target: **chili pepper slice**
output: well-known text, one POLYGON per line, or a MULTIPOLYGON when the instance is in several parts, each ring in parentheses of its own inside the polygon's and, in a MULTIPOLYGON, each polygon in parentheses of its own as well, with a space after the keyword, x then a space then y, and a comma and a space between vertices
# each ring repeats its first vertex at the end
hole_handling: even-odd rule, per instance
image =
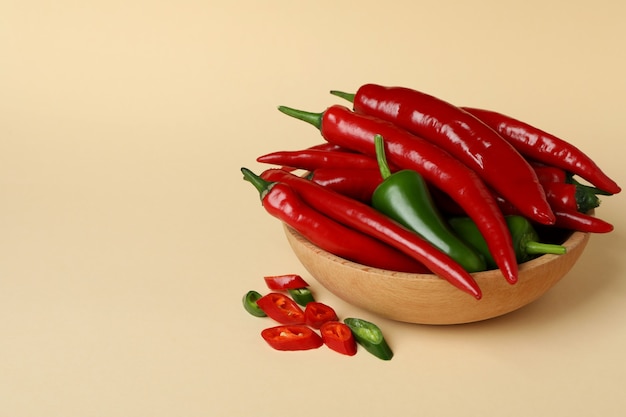
POLYGON ((273 348, 282 351, 294 351, 315 349, 323 346, 323 341, 320 335, 307 326, 303 325, 281 325, 262 330, 261 335, 266 342, 273 348))
POLYGON ((311 327, 316 329, 320 329, 323 324, 329 321, 337 321, 338 319, 336 312, 333 308, 323 303, 319 302, 311 302, 306 305, 305 312, 305 323, 311 327))
MULTIPOLYGON (((518 263, 522 263, 534 258, 540 254, 564 254, 566 250, 565 246, 538 242, 539 237, 537 232, 528 220, 522 216, 514 215, 507 215, 506 221, 512 235, 518 263)), ((490 268, 496 268, 495 263, 487 247, 485 240, 479 232, 474 222, 469 217, 457 217, 449 220, 449 223, 456 233, 484 256, 490 268)))
POLYGON ((357 344, 353 334, 349 327, 344 323, 336 321, 330 321, 323 324, 320 329, 322 339, 325 345, 337 352, 345 355, 352 356, 357 353, 357 344))
POLYGON ((369 352, 375 356, 383 360, 389 360, 393 358, 393 353, 379 327, 373 323, 359 318, 347 318, 343 321, 350 329, 354 336, 356 342, 365 348, 369 352))
POLYGON ((298 274, 283 274, 285 275, 265 276, 264 278, 265 282, 269 289, 274 290, 284 290, 302 288, 309 286, 307 282, 298 274))
POLYGON ((259 317, 267 317, 266 313, 258 306, 257 301, 263 296, 258 292, 253 290, 249 290, 243 297, 242 302, 245 309, 249 313, 254 316, 259 317))
POLYGON ((434 204, 426 183, 421 175, 413 170, 405 169, 392 174, 386 162, 383 139, 381 135, 376 135, 375 142, 377 156, 383 181, 376 189, 372 196, 372 206, 401 224, 417 233, 433 245, 456 261, 468 272, 478 272, 486 269, 486 263, 482 256, 455 235, 434 204))
POLYGON ((402 87, 389 87, 373 84, 365 84, 360 87, 354 95, 338 92, 333 93, 352 100, 355 111, 382 119, 395 124, 434 143, 456 157, 476 172, 493 189, 509 201, 528 217, 541 224, 553 224, 555 220, 552 210, 539 183, 536 175, 526 159, 508 142, 492 129, 473 115, 454 105, 434 96, 413 89, 402 87))
POLYGON ((315 301, 312 291, 307 287, 302 287, 304 288, 288 289, 288 292, 294 301, 298 304, 302 306, 306 306, 310 303, 315 301))
POLYGON ((328 108, 322 113, 305 112, 282 106, 278 110, 288 115, 309 123, 320 130, 323 137, 328 141, 375 157, 374 137, 377 133, 385 138, 387 159, 398 169, 413 169, 422 175, 426 181, 446 193, 463 208, 466 213, 478 224, 505 278, 511 283, 516 283, 518 273, 510 233, 507 228, 501 211, 492 193, 477 174, 451 155, 435 145, 392 124, 373 117, 358 114, 343 106, 334 105, 328 108))
POLYGON ((257 304, 269 317, 282 324, 304 324, 306 320, 305 318, 304 311, 299 307, 297 303, 286 295, 281 293, 268 293, 257 300, 257 304))
POLYGON ((462 108, 472 114, 496 131, 513 145, 520 153, 528 158, 550 165, 558 167, 578 175, 602 190, 612 194, 620 193, 621 189, 619 185, 599 168, 599 167, 589 156, 572 144, 540 129, 507 115, 489 110, 467 107, 462 108))
POLYGON ((303 201, 293 189, 287 185, 264 180, 246 168, 241 168, 244 178, 254 185, 260 195, 263 206, 268 213, 299 232, 308 240, 322 249, 349 260, 373 267, 403 272, 425 273, 429 271, 426 267, 410 257, 371 237, 347 227, 333 220, 313 209, 303 201))
POLYGON ((433 272, 453 285, 478 299, 482 297, 480 289, 471 275, 466 271, 448 255, 438 250, 419 235, 399 224, 370 206, 336 193, 310 181, 287 172, 276 170, 268 170, 263 173, 264 178, 289 184, 301 197, 308 204, 334 220, 388 244, 419 261, 433 272))

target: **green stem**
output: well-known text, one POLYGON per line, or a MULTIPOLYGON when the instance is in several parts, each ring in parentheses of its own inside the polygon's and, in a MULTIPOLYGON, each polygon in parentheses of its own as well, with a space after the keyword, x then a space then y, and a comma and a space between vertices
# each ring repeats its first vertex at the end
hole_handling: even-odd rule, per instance
POLYGON ((261 201, 272 187, 274 183, 266 180, 255 174, 250 170, 242 166, 241 171, 245 180, 251 183, 258 191, 260 195, 261 201))
POLYGON ((355 94, 352 93, 348 93, 336 90, 331 90, 330 93, 331 94, 344 99, 348 101, 353 103, 355 98, 355 94))
POLYGON ((319 129, 321 129, 323 113, 306 112, 306 111, 299 110, 284 106, 279 106, 278 110, 285 114, 295 118, 306 122, 314 126, 319 129))
POLYGON ((374 138, 375 147, 376 153, 376 157, 381 175, 383 180, 388 178, 391 174, 391 171, 388 165, 386 158, 384 147, 384 141, 382 135, 376 134, 374 138))
POLYGON ((530 241, 525 244, 526 253, 534 255, 537 254, 562 254, 566 253, 566 247, 560 245, 550 244, 532 241, 530 241))

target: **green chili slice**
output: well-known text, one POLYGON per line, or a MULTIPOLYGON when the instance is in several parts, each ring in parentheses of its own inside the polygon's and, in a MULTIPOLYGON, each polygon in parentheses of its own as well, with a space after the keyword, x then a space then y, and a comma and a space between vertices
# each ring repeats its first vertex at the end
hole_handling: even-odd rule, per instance
POLYGON ((343 321, 351 330, 357 342, 369 352, 380 359, 385 360, 389 360, 393 357, 393 353, 386 341, 382 332, 379 327, 372 323, 359 318, 347 318, 343 321))
POLYGON ((315 300, 313 295, 310 289, 306 287, 301 287, 303 288, 289 289, 288 288, 288 292, 293 299, 296 303, 302 306, 306 306, 310 302, 314 302, 315 300))
POLYGON ((259 299, 263 296, 256 291, 250 289, 244 296, 242 300, 244 308, 252 315, 258 317, 266 317, 266 313, 258 306, 257 301, 259 299))

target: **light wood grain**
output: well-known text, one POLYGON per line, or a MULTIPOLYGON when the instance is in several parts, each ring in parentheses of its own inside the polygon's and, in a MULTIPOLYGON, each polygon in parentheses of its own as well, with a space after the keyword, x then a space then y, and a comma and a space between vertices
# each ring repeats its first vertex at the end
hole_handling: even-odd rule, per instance
POLYGON ((388 271, 357 264, 329 253, 311 243, 290 227, 285 226, 285 232, 289 243, 297 257, 310 274, 327 289, 347 302, 387 318, 405 322, 440 325, 468 323, 492 318, 511 312, 532 302, 544 294, 568 273, 582 253, 589 239, 589 233, 574 232, 564 244, 568 253, 561 255, 544 255, 520 265, 518 282, 512 286, 506 281, 499 270, 486 271, 472 274, 482 291, 483 297, 479 301, 454 287, 443 279, 431 274, 413 274, 388 271))

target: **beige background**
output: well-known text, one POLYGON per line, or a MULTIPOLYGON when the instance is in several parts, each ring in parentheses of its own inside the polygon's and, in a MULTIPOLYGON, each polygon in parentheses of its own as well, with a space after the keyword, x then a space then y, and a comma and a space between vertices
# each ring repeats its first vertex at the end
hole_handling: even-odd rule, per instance
POLYGON ((261 170, 254 158, 274 150, 297 149, 321 142, 318 132, 275 111, 279 103, 317 112, 339 101, 328 94, 329 89, 353 91, 364 82, 411 86, 458 104, 487 107, 515 115, 563 137, 581 147, 624 186, 624 111, 626 107, 625 3, 616 0, 582 1, 308 1, 97 1, 60 1, 2 1, 0 11, 0 416, 196 416, 285 415, 564 416, 621 416, 626 405, 626 322, 625 203, 622 195, 605 199, 597 214, 616 225, 612 234, 593 236, 587 252, 567 278, 534 305, 498 319, 465 326, 431 327, 390 322, 343 303, 310 278, 291 253, 278 222, 263 212, 253 187, 241 180, 240 166, 261 170), (267 347, 258 334, 268 323, 248 316, 239 299, 249 288, 264 291, 263 275, 299 273, 310 281, 318 299, 334 306, 340 315, 370 318, 382 327, 397 356, 386 363, 363 352, 349 359, 327 350, 282 354, 267 347))

